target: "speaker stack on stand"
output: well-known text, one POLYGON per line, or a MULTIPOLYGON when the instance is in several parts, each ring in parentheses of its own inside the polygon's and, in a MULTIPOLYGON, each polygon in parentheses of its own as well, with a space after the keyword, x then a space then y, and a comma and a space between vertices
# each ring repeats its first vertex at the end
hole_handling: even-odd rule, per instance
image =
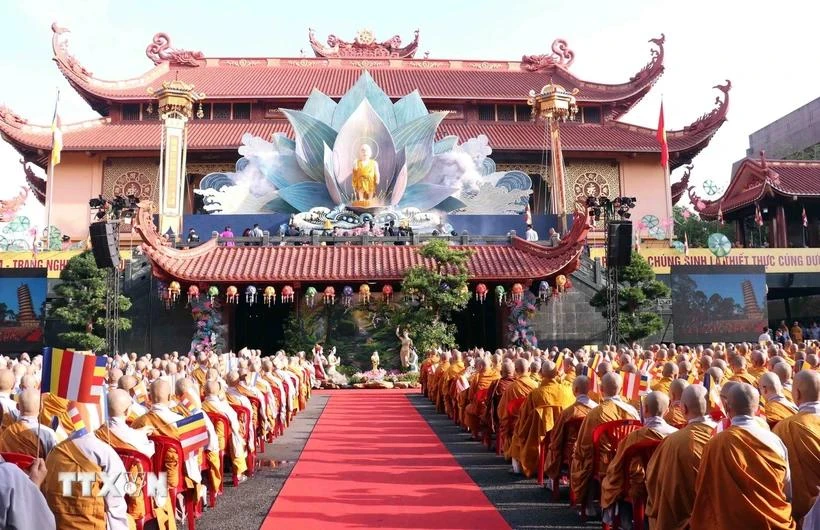
POLYGON ((119 251, 118 225, 107 221, 93 222, 89 227, 92 249, 97 267, 102 269, 119 267, 120 262, 119 251))

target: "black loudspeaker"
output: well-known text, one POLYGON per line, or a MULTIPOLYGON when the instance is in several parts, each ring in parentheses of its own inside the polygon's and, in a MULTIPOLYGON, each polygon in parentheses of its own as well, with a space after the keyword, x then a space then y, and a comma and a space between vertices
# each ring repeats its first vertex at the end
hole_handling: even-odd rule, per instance
POLYGON ((118 267, 120 262, 119 255, 117 225, 106 222, 96 222, 91 224, 89 228, 91 240, 92 249, 96 264, 98 268, 111 268, 118 267))
POLYGON ((608 224, 607 257, 608 266, 623 267, 628 265, 631 261, 632 243, 632 221, 614 221, 608 224))

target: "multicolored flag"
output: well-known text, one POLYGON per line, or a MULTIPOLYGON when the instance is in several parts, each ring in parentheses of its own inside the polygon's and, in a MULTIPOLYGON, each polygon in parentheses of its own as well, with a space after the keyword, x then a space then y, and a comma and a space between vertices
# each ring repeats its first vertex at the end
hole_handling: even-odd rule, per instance
POLYGON ((186 456, 197 452, 208 444, 209 440, 203 412, 202 411, 180 420, 175 423, 179 436, 183 451, 186 456))
POLYGON ((639 373, 626 373, 620 394, 630 400, 634 401, 639 399, 641 390, 640 385, 640 381, 641 377, 639 373))
POLYGON ((81 436, 97 430, 107 422, 107 407, 103 397, 97 403, 81 403, 73 401, 69 403, 68 412, 73 424, 74 429, 70 436, 72 438, 81 436))
POLYGON ((602 358, 600 353, 596 353, 596 354, 593 358, 590 366, 591 366, 592 371, 596 371, 598 366, 601 362, 602 358))
POLYGON ((665 130, 664 112, 663 107, 663 102, 661 102, 657 134, 657 139, 660 145, 660 159, 661 165, 665 170, 668 166, 669 156, 669 151, 667 138, 665 130))
POLYGON ((642 396, 650 391, 651 375, 649 374, 641 374, 639 384, 639 392, 642 396))
POLYGON ((51 128, 52 136, 51 165, 55 166, 59 164, 61 160, 61 153, 63 146, 62 126, 59 114, 58 115, 59 97, 59 91, 58 91, 51 128))
POLYGON ((41 393, 49 393, 68 400, 83 403, 98 403, 104 391, 106 367, 106 358, 85 352, 78 352, 48 347, 44 347, 43 352, 43 364, 41 384, 41 393))

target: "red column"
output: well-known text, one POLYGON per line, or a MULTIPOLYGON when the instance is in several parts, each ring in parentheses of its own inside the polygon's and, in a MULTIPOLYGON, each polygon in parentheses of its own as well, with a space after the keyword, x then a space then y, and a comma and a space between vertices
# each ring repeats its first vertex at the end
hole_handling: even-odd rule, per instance
POLYGON ((779 205, 776 207, 775 226, 775 247, 780 248, 788 248, 788 238, 786 220, 785 209, 783 205, 779 205))

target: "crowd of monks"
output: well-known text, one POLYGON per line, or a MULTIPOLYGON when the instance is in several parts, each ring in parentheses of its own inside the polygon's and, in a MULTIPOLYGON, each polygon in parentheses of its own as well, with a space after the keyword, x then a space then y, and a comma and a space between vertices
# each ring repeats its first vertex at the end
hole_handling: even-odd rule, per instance
POLYGON ((19 359, 0 359, 0 528, 44 530, 125 530, 139 528, 149 521, 161 530, 173 530, 182 520, 189 524, 208 507, 213 507, 229 471, 236 486, 245 481, 259 464, 255 454, 287 428, 297 413, 305 408, 316 382, 314 366, 301 355, 289 357, 282 352, 263 358, 258 350, 243 350, 236 354, 165 355, 161 357, 120 355, 109 357, 103 403, 108 418, 100 428, 79 430, 76 420, 71 418, 69 402, 53 394, 40 392, 42 357, 23 354, 19 359), (179 455, 177 421, 203 411, 208 440, 205 448, 179 455), (142 486, 148 472, 167 472, 166 490, 145 499, 142 486), (91 492, 82 492, 83 483, 75 482, 67 492, 59 473, 93 473, 91 492), (126 495, 112 487, 106 494, 103 476, 126 476, 135 486, 126 495), (21 454, 33 459, 27 471, 1 458, 4 453, 7 459, 21 454), (143 454, 152 469, 144 469, 128 454, 143 454))
POLYGON ((526 351, 519 349, 429 352, 421 366, 422 393, 474 438, 511 461, 512 472, 528 478, 539 476, 557 499, 562 484, 568 487, 571 504, 582 520, 600 517, 604 524, 622 528, 681 529, 820 529, 820 376, 817 343, 768 343, 697 346, 606 347, 601 350, 526 351), (640 392, 623 392, 626 380, 633 384, 642 378, 646 387, 640 392))

